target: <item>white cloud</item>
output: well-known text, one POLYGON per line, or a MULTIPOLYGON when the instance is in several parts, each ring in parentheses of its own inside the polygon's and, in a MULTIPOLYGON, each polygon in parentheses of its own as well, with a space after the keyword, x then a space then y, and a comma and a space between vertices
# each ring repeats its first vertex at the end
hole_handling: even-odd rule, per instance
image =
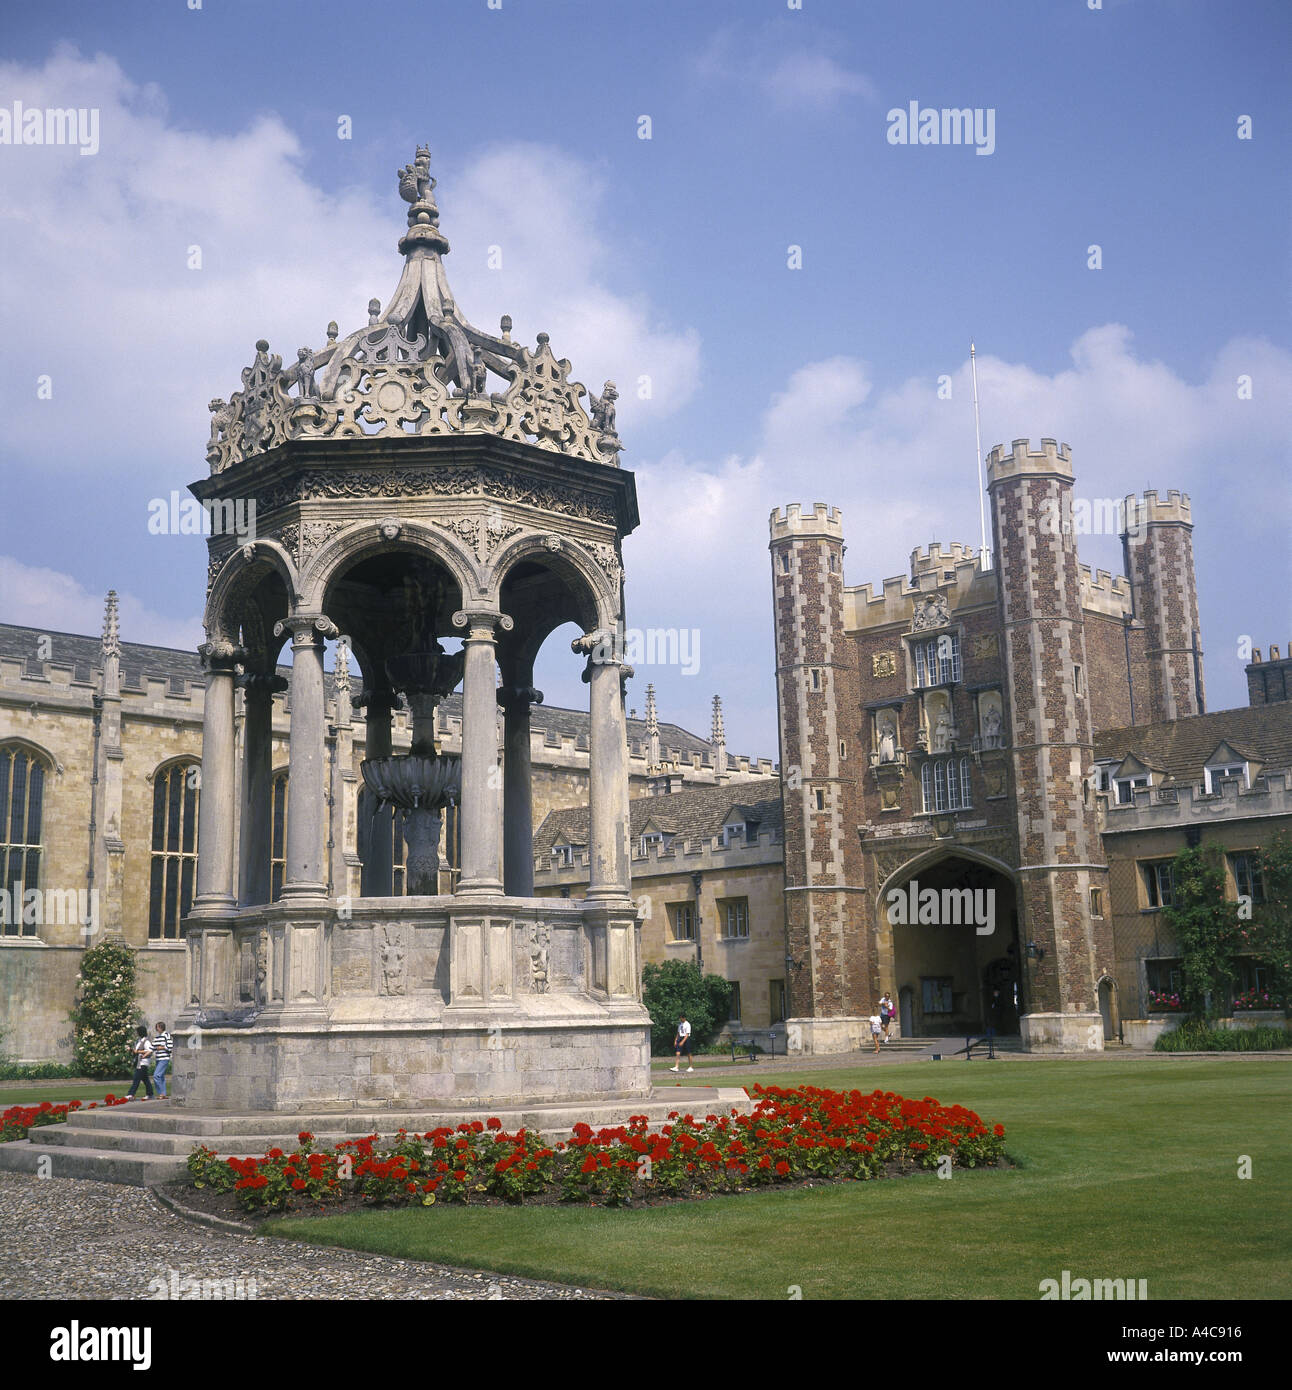
MULTIPOLYGON (((30 107, 98 107, 101 152, 84 158, 72 147, 5 147, 6 212, 0 213, 1 308, 7 323, 23 325, 18 372, 31 375, 15 392, 6 421, 7 448, 60 470, 141 471, 159 465, 180 485, 206 473, 207 400, 234 391, 261 335, 288 361, 301 344, 321 345, 329 318, 345 332, 364 323, 369 297, 388 298, 398 281, 405 209, 393 186, 377 201, 360 189, 326 193, 309 179, 300 139, 272 112, 231 136, 181 129, 170 121, 161 89, 132 83, 113 58, 61 48, 41 67, 0 63, 0 91, 30 107), (36 377, 52 377, 52 399, 37 400, 36 377), (200 247, 201 269, 189 269, 190 247, 200 247)), ((661 326, 647 300, 607 289, 606 271, 623 283, 599 229, 605 212, 602 188, 583 163, 549 147, 509 144, 478 153, 439 197, 453 251, 446 264, 462 310, 483 327, 495 327, 502 312, 513 313, 517 337, 532 342, 538 328, 551 332, 553 349, 573 362, 575 377, 599 390, 605 377, 619 377, 621 427, 630 432, 635 414, 676 410, 694 390, 699 376, 699 339, 692 329, 661 326), (503 248, 503 272, 484 268, 489 244, 503 248), (637 378, 652 377, 652 401, 638 400, 637 378)))
POLYGON ((877 90, 869 78, 846 69, 833 58, 820 53, 800 52, 785 55, 762 76, 762 87, 782 109, 808 107, 822 109, 830 108, 843 98, 857 96, 870 100, 877 99, 877 90))
MULTIPOLYGON (((9 556, 0 555, 0 610, 6 623, 52 632, 92 635, 102 632, 105 594, 91 592, 71 575, 48 568, 27 565, 9 556)), ((120 629, 124 641, 193 651, 204 638, 200 615, 178 620, 161 615, 130 593, 119 594, 120 629)))
POLYGON ((775 22, 762 26, 762 35, 755 41, 747 29, 730 26, 716 30, 691 60, 692 71, 704 82, 736 83, 757 89, 782 111, 798 109, 825 112, 851 96, 869 101, 878 100, 878 89, 867 75, 848 69, 833 57, 817 49, 793 47, 785 41, 785 27, 775 22))

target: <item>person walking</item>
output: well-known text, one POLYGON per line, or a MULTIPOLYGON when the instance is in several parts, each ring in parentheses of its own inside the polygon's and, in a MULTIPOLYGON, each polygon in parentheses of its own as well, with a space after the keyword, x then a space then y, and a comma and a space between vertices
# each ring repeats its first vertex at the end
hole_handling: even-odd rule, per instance
POLYGON ((691 1025, 683 1013, 677 1026, 675 1041, 675 1064, 670 1070, 677 1073, 680 1069, 680 1062, 684 1052, 688 1061, 687 1072, 693 1071, 691 1044, 691 1025))
POLYGON ((164 1022, 158 1022, 155 1026, 155 1033, 151 1040, 156 1063, 153 1079, 159 1098, 166 1098, 166 1076, 173 1053, 173 1040, 164 1022))
POLYGON ((894 1011, 891 996, 885 991, 879 1002, 879 1012, 882 1025, 883 1041, 886 1045, 890 1040, 890 1027, 894 1011))
POLYGON ((873 1046, 873 1050, 877 1055, 880 1051, 881 1021, 880 1015, 872 1015, 869 1019, 873 1046))
POLYGON ((145 1025, 139 1025, 137 1029, 137 1038, 132 1048, 134 1067, 132 1082, 126 1096, 128 1100, 134 1099, 135 1092, 141 1082, 145 1088, 145 1099, 152 1099, 154 1094, 150 1071, 153 1053, 153 1048, 145 1025))

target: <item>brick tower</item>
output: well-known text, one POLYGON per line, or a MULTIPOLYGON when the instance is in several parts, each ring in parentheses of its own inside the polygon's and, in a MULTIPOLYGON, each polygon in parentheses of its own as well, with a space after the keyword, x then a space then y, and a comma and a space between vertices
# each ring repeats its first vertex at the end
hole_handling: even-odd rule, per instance
POLYGON ((1103 1030, 1098 1009, 1098 979, 1114 962, 1107 916, 1092 917, 1092 890, 1108 903, 1107 870, 1093 801, 1084 782, 1093 754, 1079 565, 1071 521, 1072 471, 1068 446, 1043 438, 1039 452, 1032 452, 1026 439, 992 449, 987 462, 1013 743, 1012 751, 1019 843, 1020 923, 1025 943, 1028 1013, 1020 1020, 1024 1042, 1032 1050, 1102 1048, 1103 1030))
POLYGON ((1155 490, 1147 490, 1141 499, 1133 495, 1125 498, 1123 542, 1126 574, 1131 583, 1133 615, 1145 628, 1151 714, 1140 722, 1172 720, 1206 712, 1196 584, 1194 571, 1190 498, 1173 489, 1161 500, 1155 490))
POLYGON ((856 826, 856 784, 849 770, 846 720, 858 707, 857 669, 844 635, 843 531, 839 510, 818 502, 808 515, 796 503, 770 517, 781 765, 784 781, 787 980, 791 1032, 812 1031, 807 1050, 827 1050, 825 1034, 866 1012, 878 988, 864 901, 848 871, 851 826, 856 826))

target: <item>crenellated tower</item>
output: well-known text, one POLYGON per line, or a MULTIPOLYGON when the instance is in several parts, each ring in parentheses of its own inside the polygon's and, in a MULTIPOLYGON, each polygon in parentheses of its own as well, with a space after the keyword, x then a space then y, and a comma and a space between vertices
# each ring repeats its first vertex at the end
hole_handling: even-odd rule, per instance
POLYGON ((848 770, 845 720, 858 702, 857 671, 845 641, 842 519, 839 510, 818 502, 808 514, 797 503, 771 513, 770 526, 780 743, 784 807, 788 1010, 801 1028, 813 1026, 806 1021, 868 1014, 876 980, 869 933, 864 929, 865 903, 848 876, 849 826, 855 823, 855 784, 848 770))
POLYGON ((1206 712, 1197 593, 1193 557, 1190 497, 1172 489, 1161 499, 1155 490, 1147 490, 1141 498, 1131 494, 1125 500, 1122 538, 1127 576, 1130 581, 1134 617, 1143 625, 1147 641, 1150 713, 1139 722, 1172 720, 1206 712))
POLYGON ((1094 805, 1085 783, 1093 752, 1079 563, 1071 519, 1073 476, 1069 447, 1045 438, 1034 452, 1026 439, 993 448, 987 460, 1010 718, 1019 845, 1021 926, 1027 945, 1027 1012, 1021 1022, 1026 1045, 1085 1048, 1104 1035, 1098 1009, 1098 980, 1113 962, 1108 918, 1092 916, 1092 905, 1107 901, 1107 871, 1094 805))

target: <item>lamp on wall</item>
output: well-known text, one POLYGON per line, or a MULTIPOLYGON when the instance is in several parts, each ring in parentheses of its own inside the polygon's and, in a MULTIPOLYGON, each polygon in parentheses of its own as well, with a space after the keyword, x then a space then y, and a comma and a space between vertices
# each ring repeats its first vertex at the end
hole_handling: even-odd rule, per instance
POLYGON ((1039 946, 1033 941, 1029 940, 1026 948, 1028 960, 1042 961, 1046 954, 1045 948, 1039 946))

